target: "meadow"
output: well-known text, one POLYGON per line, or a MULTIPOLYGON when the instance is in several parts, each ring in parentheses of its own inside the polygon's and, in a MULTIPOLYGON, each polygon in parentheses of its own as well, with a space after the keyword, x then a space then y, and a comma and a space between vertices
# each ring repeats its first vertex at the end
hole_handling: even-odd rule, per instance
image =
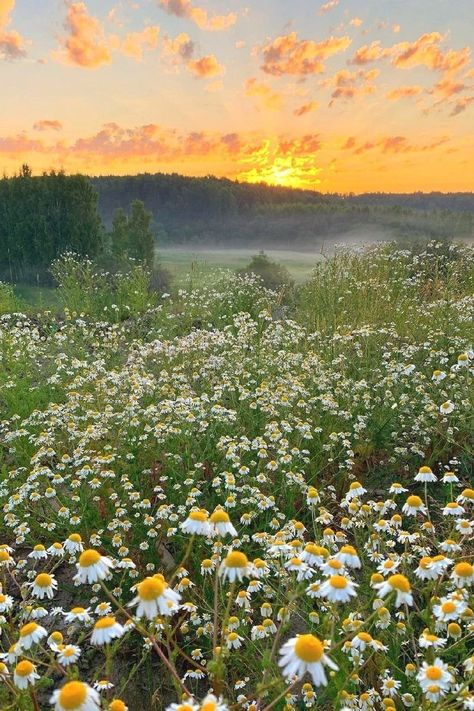
MULTIPOLYGON (((159 253, 164 266, 176 265, 171 293, 150 293, 148 270, 139 267, 113 280, 95 272, 92 264, 68 255, 55 270, 60 284, 52 302, 39 303, 37 291, 17 295, 7 285, 0 288, 0 498, 4 514, 0 527, 0 708, 5 711, 98 711, 221 711, 417 709, 443 711, 474 709, 474 528, 473 387, 474 247, 433 242, 415 253, 389 244, 339 252, 310 264, 294 252, 287 260, 297 285, 270 291, 254 276, 218 270, 221 255, 204 254, 204 267, 188 267, 192 255, 175 250, 159 253)), ((239 267, 246 254, 225 254, 226 266, 239 267)))

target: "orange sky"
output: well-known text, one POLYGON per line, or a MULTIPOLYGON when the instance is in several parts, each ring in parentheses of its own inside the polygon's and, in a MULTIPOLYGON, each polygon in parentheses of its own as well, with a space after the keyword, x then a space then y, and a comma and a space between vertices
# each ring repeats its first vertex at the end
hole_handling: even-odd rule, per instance
POLYGON ((191 175, 213 174, 246 180, 342 192, 474 189, 474 64, 471 49, 474 25, 472 0, 456 0, 455 6, 442 0, 329 0, 325 3, 308 0, 101 0, 41 0, 42 13, 38 14, 38 0, 0 0, 0 74, 3 110, 0 117, 0 168, 10 174, 27 161, 36 173, 53 168, 90 174, 174 171, 191 175))

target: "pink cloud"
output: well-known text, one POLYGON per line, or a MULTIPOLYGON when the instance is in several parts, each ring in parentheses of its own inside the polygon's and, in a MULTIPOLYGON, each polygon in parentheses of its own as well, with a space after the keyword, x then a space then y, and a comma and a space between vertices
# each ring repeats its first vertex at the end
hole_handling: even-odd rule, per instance
POLYGON ((348 36, 336 37, 332 36, 318 43, 312 40, 298 40, 297 33, 293 32, 287 35, 278 37, 262 48, 263 61, 262 68, 264 72, 277 76, 286 74, 293 75, 306 75, 314 73, 321 73, 325 70, 324 61, 329 57, 343 51, 351 44, 351 40, 348 36))
POLYGON ((225 15, 217 15, 210 17, 206 10, 192 4, 191 0, 159 0, 159 4, 167 13, 178 17, 191 19, 200 29, 211 31, 218 31, 225 30, 235 24, 237 17, 236 13, 229 13, 225 15))

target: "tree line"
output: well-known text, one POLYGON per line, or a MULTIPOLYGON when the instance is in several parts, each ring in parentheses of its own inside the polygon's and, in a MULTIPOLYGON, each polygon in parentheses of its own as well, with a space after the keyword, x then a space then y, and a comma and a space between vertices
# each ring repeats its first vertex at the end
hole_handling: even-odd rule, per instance
POLYGON ((47 273, 51 262, 67 250, 98 260, 108 269, 120 268, 131 258, 153 266, 155 244, 240 246, 265 247, 269 246, 313 248, 330 235, 342 236, 346 231, 374 226, 406 239, 418 236, 441 238, 474 234, 474 195, 468 193, 395 195, 376 193, 364 196, 328 194, 260 184, 250 184, 212 177, 191 178, 176 174, 149 174, 92 178, 81 175, 67 176, 59 171, 33 177, 28 166, 24 165, 16 176, 0 178, 0 280, 31 282, 47 273))

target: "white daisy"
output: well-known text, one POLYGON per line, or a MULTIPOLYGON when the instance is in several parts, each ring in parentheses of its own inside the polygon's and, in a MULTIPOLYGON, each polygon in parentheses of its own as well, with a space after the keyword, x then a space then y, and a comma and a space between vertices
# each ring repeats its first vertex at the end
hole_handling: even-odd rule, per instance
POLYGON ((304 634, 293 638, 287 641, 282 647, 280 651, 281 658, 278 663, 282 669, 282 673, 286 678, 295 676, 302 677, 307 671, 311 676, 315 686, 326 685, 327 681, 324 669, 324 665, 335 671, 339 670, 337 665, 326 656, 323 642, 311 634, 304 634))

